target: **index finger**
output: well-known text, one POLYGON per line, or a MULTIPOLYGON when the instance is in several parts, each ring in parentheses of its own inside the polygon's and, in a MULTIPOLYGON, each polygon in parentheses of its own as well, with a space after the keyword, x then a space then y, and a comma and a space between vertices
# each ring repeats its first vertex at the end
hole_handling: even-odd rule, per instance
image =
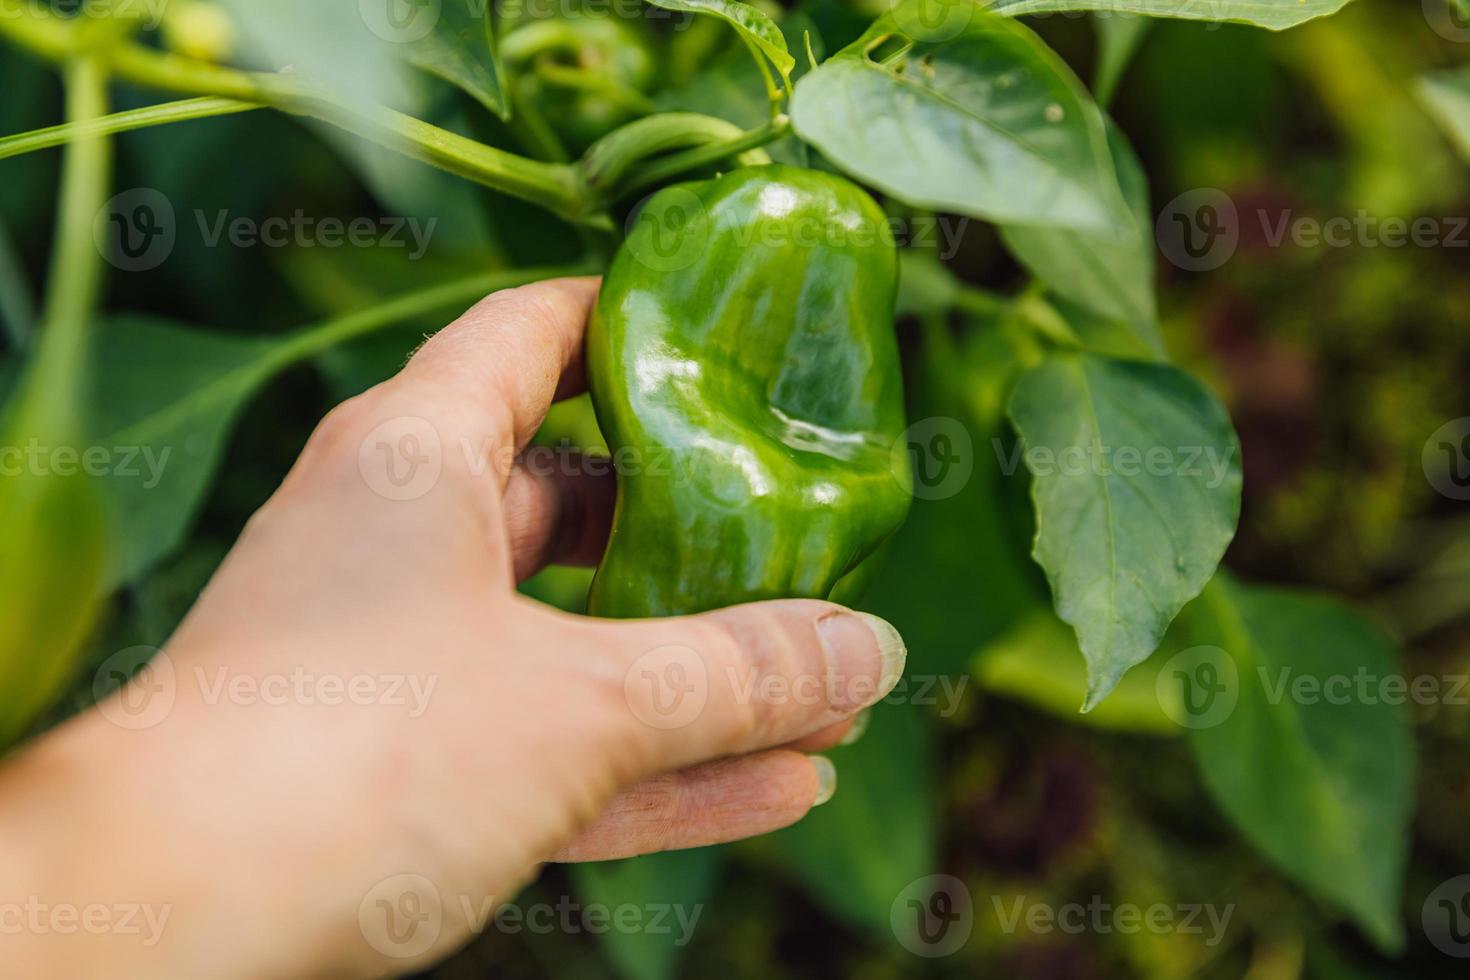
POLYGON ((475 439, 515 452, 523 448, 539 428, 551 403, 578 394, 586 387, 582 367, 583 337, 601 280, 596 276, 547 280, 491 294, 427 341, 399 375, 396 383, 417 390, 426 404, 444 406, 457 424, 473 426, 475 439))

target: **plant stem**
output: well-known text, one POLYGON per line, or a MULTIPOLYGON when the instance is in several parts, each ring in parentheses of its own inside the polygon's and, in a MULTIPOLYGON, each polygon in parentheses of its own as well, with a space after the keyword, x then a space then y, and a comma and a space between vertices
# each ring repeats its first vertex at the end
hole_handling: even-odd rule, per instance
POLYGON ((650 98, 634 88, 620 84, 606 75, 585 69, 562 65, 548 59, 538 59, 534 67, 535 74, 550 85, 601 95, 632 112, 646 114, 656 112, 656 106, 650 98))
POLYGON ((113 134, 170 123, 234 114, 263 108, 261 104, 216 97, 200 97, 115 113, 95 119, 41 129, 0 139, 0 159, 60 146, 76 138, 113 134))
POLYGON ((369 308, 299 329, 273 353, 272 362, 276 368, 288 366, 341 344, 429 313, 474 302, 492 292, 550 278, 590 274, 595 271, 588 263, 546 267, 499 270, 431 287, 391 299, 369 308))
MULTIPOLYGON (((143 86, 178 92, 258 103, 284 111, 315 118, 460 176, 531 201, 569 220, 596 223, 607 220, 587 209, 577 170, 569 165, 536 161, 486 145, 384 107, 347 105, 290 76, 240 71, 153 50, 133 42, 121 42, 106 51, 115 76, 143 86)), ((85 32, 59 18, 24 16, 0 19, 0 31, 34 52, 54 60, 63 60, 86 48, 85 32)))
POLYGON ((619 189, 621 194, 630 194, 662 182, 682 173, 714 164, 729 158, 738 158, 742 164, 771 163, 770 156, 758 149, 786 135, 790 128, 788 117, 782 113, 763 125, 722 142, 711 143, 655 161, 635 175, 619 189))
MULTIPOLYGON (((57 413, 51 417, 52 434, 76 430, 87 355, 87 335, 99 300, 103 279, 100 255, 93 241, 93 221, 105 205, 111 169, 111 145, 106 137, 96 136, 76 140, 67 150, 62 170, 57 242, 50 271, 36 360, 26 381, 44 393, 42 413, 57 413)), ((100 56, 86 55, 68 62, 64 70, 67 95, 67 117, 74 123, 83 123, 107 115, 107 72, 100 56)), ((24 395, 22 404, 36 404, 24 395)))
POLYGON ((955 307, 963 312, 985 318, 1005 316, 1011 312, 1015 304, 1015 298, 968 284, 962 284, 954 298, 955 307))
POLYGON ((734 157, 744 164, 770 163, 770 157, 758 148, 785 134, 790 126, 784 115, 754 130, 744 131, 725 120, 693 113, 662 113, 638 120, 616 130, 593 146, 583 159, 585 182, 590 189, 610 200, 630 194, 689 171, 734 157), (627 180, 623 179, 635 165, 654 155, 680 147, 693 147, 650 162, 627 180))

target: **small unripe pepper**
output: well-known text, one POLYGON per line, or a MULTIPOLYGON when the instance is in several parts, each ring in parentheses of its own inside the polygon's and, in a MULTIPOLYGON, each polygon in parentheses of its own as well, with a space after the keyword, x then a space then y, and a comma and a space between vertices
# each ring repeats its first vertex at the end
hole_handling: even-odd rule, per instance
POLYGON ((896 445, 905 428, 901 372, 894 329, 896 255, 884 214, 866 193, 843 178, 817 171, 774 165, 738 169, 712 180, 669 187, 648 199, 606 277, 587 337, 587 369, 596 412, 618 470, 619 490, 612 536, 590 592, 589 613, 620 617, 685 614, 740 602, 783 597, 826 597, 903 522, 911 497, 906 447, 896 445))

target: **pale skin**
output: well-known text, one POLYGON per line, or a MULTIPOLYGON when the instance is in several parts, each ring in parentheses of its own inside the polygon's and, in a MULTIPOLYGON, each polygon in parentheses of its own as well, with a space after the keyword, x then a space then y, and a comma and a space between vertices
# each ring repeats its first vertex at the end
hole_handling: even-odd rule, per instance
MULTIPOLYGON (((684 618, 619 622, 568 616, 515 594, 515 584, 550 562, 593 563, 605 542, 614 494, 611 477, 533 475, 514 463, 554 401, 582 390, 581 341, 597 280, 558 280, 492 295, 428 342, 398 376, 335 410, 319 427, 281 487, 252 521, 163 654, 173 675, 161 715, 133 725, 107 701, 14 753, 0 771, 0 900, 52 909, 19 928, 0 916, 0 960, 12 977, 213 978, 380 976, 412 972, 443 958, 473 937, 464 908, 509 901, 545 862, 611 858, 751 837, 793 823, 833 790, 829 763, 807 755, 844 739, 856 714, 891 691, 903 667, 904 646, 887 624, 822 601, 771 601, 684 618), (426 430, 438 435, 442 470, 430 489, 410 500, 385 497, 362 447, 379 436, 426 430), (218 686, 219 678, 265 679, 305 675, 378 684, 379 702, 297 694, 268 700, 218 686), (437 935, 425 947, 394 947, 373 924, 377 897, 403 908, 442 907, 437 935), (157 934, 64 925, 55 908, 138 905, 167 920, 157 934), (700 674, 703 707, 670 720, 653 682, 672 663, 700 674), (428 694, 416 713, 386 695, 388 681, 410 674, 428 694), (407 904, 403 882, 428 883, 407 904)), ((161 689, 158 672, 134 680, 161 689)))

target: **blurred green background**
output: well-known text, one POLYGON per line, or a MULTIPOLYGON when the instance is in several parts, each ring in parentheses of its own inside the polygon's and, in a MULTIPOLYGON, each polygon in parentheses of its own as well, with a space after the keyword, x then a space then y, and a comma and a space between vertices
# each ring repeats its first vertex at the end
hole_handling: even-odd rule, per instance
MULTIPOLYGON (((1075 714, 1083 677, 1074 637, 1052 617, 1044 580, 1030 560, 1025 477, 1002 474, 991 440, 1011 440, 1000 410, 1010 338, 979 314, 902 319, 913 417, 961 418, 975 437, 975 475, 958 497, 918 501, 865 605, 895 622, 910 643, 910 676, 857 745, 834 751, 840 792, 798 828, 730 849, 718 865, 693 859, 678 875, 701 916, 687 949, 658 936, 492 930, 433 977, 810 977, 1241 978, 1263 980, 1464 977, 1464 961, 1444 956, 1419 927, 1423 902, 1440 883, 1470 871, 1470 711, 1465 702, 1409 706, 1420 760, 1402 912, 1407 944, 1397 956, 1378 949, 1339 914, 1290 883, 1239 838, 1204 791, 1188 746, 1158 709, 1148 680, 1086 717, 1075 714), (1233 910, 1220 942, 1202 912, 1201 930, 1005 929, 1000 909, 1099 901, 1233 910), (962 881, 974 905, 974 931, 961 949, 939 959, 916 956, 901 942, 890 915, 910 884, 941 873, 962 881)), ((1470 510, 1434 491, 1420 463, 1430 433, 1470 411, 1470 229, 1435 248, 1275 244, 1256 216, 1443 218, 1470 215, 1470 167, 1416 92, 1418 76, 1470 62, 1470 30, 1445 37, 1418 3, 1358 0, 1337 15, 1282 33, 1176 20, 1153 24, 1120 84, 1111 110, 1142 158, 1155 210, 1198 187, 1224 190, 1242 214, 1236 255, 1210 273, 1187 273, 1159 256, 1161 313, 1169 349, 1226 400, 1244 446, 1245 511, 1226 565, 1253 581, 1332 590, 1373 614, 1402 647, 1408 676, 1470 674, 1470 510)), ((577 233, 539 211, 419 166, 334 142, 285 117, 265 112, 119 136, 115 188, 154 188, 175 204, 182 233, 166 262, 147 272, 111 275, 106 307, 250 339, 272 335, 480 269, 575 260, 583 249, 577 233), (404 249, 210 248, 193 229, 195 212, 261 220, 298 211, 320 216, 404 214, 437 221, 427 256, 410 262, 404 249)), ((286 367, 243 396, 220 465, 188 538, 111 600, 76 691, 48 722, 91 703, 93 671, 119 650, 162 645, 250 515, 275 488, 317 421, 332 404, 388 375, 443 314, 286 367)), ((52 243, 58 156, 39 153, 0 162, 0 318, 23 323, 36 308, 52 243)), ((735 119, 732 98, 746 98, 759 119, 763 95, 738 46, 713 31, 705 59, 733 67, 694 83, 690 65, 640 83, 660 107, 715 108, 735 119)), ((6 49, 0 52, 0 135, 55 124, 63 113, 55 71, 6 49)), ((554 905, 568 894, 678 903, 630 865, 577 876, 553 867, 518 901, 554 905)), ((971 221, 947 267, 965 282, 1007 292, 1027 282, 988 224, 971 221)), ((1085 79, 1095 70, 1096 19, 1055 16, 1028 20, 1085 79)), ((867 18, 836 0, 817 0, 794 12, 830 52, 857 35, 867 18)), ((438 121, 504 141, 502 125, 445 85, 432 104, 438 121)), ((587 575, 554 569, 527 587, 537 597, 575 609, 587 575)), ((596 442, 584 405, 554 413, 545 441, 596 442)), ((156 101, 123 88, 121 107, 156 101)), ((652 25, 655 49, 672 28, 652 25)), ((97 370, 133 369, 102 357, 97 370)))

